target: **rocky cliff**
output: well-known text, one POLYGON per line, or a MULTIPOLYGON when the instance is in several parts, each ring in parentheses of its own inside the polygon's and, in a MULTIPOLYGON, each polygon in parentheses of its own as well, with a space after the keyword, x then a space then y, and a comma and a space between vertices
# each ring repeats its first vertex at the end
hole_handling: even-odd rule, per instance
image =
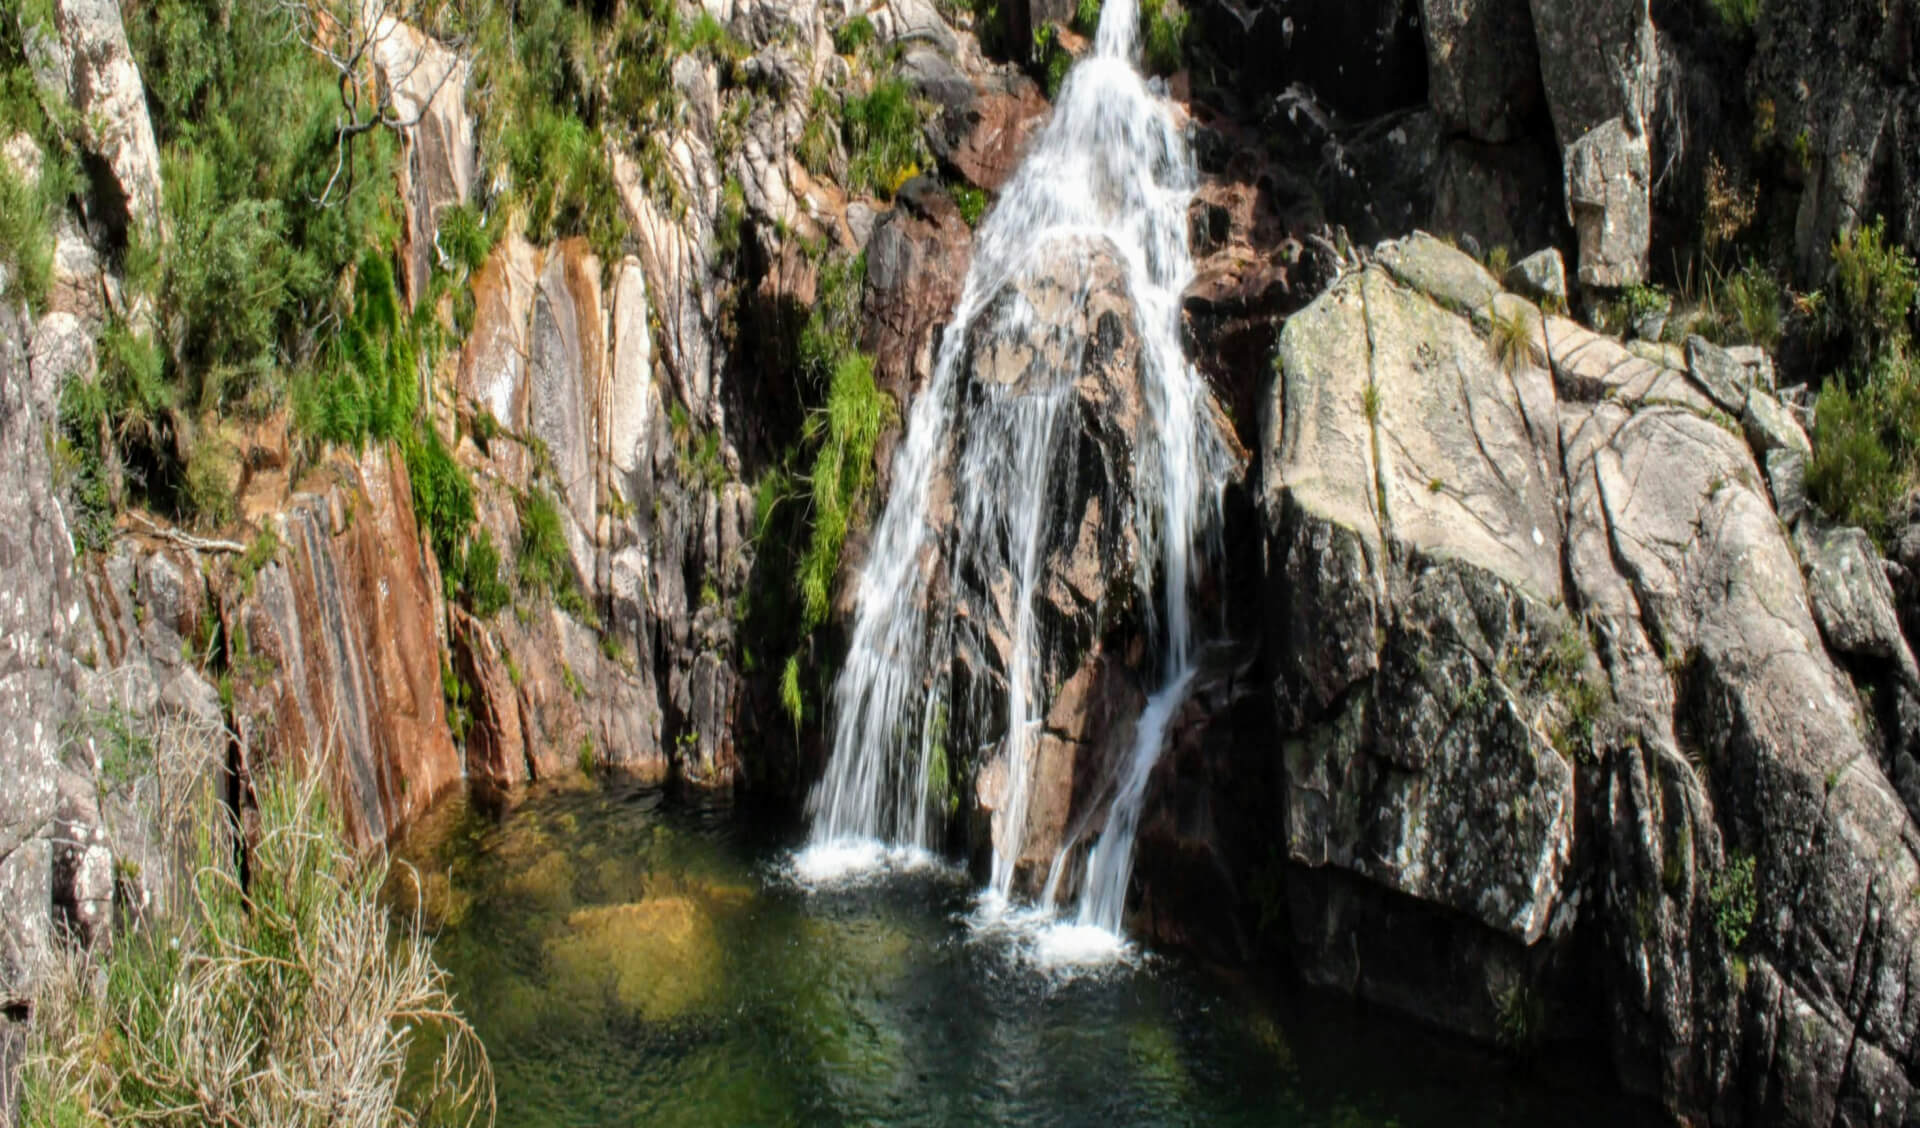
MULTIPOLYGON (((1222 499, 1222 548, 1198 589, 1210 647, 1154 782, 1142 834, 1137 923, 1168 942, 1275 965, 1457 1032, 1518 1048, 1565 1037, 1604 1043, 1624 1084, 1689 1122, 1901 1124, 1920 1114, 1920 984, 1911 957, 1920 916, 1920 677, 1903 634, 1911 576, 1808 503, 1806 395, 1818 356, 1607 336, 1590 316, 1710 220, 1710 153, 1724 152, 1811 283, 1836 233, 1879 211, 1913 244, 1908 158, 1913 15, 1898 5, 1767 6, 1743 29, 1684 4, 1539 0, 1232 3, 1197 3, 1169 89, 1184 108, 1200 168, 1184 324, 1238 472, 1222 499), (1459 247, 1552 250, 1495 274, 1459 247)), ((209 528, 129 505, 102 550, 75 554, 72 485, 60 468, 62 388, 104 380, 106 331, 154 316, 124 285, 124 249, 160 225, 161 162, 126 33, 112 4, 59 0, 52 30, 27 35, 37 80, 76 110, 88 188, 61 216, 47 300, 0 310, 0 578, 6 587, 0 806, 0 1003, 17 1016, 58 920, 91 934, 113 910, 165 899, 169 868, 150 843, 177 787, 223 786, 241 811, 252 772, 291 759, 325 772, 362 842, 381 843, 441 793, 608 766, 660 781, 799 796, 818 774, 822 715, 871 515, 971 257, 969 215, 1003 185, 1047 108, 1043 41, 1072 48, 1071 12, 1027 2, 960 12, 899 0, 862 10, 777 0, 704 6, 726 49, 672 49, 665 81, 674 110, 639 137, 604 136, 598 208, 621 222, 620 239, 546 238, 515 224, 461 266, 453 218, 507 206, 508 191, 483 177, 492 97, 479 60, 407 23, 382 23, 370 58, 399 149, 394 271, 404 303, 453 328, 454 345, 415 358, 421 419, 469 492, 474 541, 435 543, 443 479, 395 440, 331 445, 298 433, 284 412, 208 421, 234 511, 209 528), (833 108, 901 90, 912 151, 879 174, 833 108), (821 545, 823 447, 862 464, 821 576, 794 545, 821 545), (829 391, 844 369, 871 377, 869 443, 840 444, 829 391)), ((1112 261, 1096 249, 1032 287, 1086 290, 1088 355, 1039 357, 988 339, 972 344, 971 379, 1017 387, 1035 365, 1070 374, 1062 548, 1046 565, 1045 731, 1023 862, 1035 887, 1127 739, 1152 628, 1127 601, 1136 552, 1111 517, 1131 489, 1141 390, 1112 261)), ((993 731, 952 733, 953 844, 984 850, 1005 781, 993 731)), ((941 562, 977 594, 951 676, 986 693, 1007 663, 995 576, 967 574, 966 545, 943 543, 941 562)), ((24 135, 3 154, 20 171, 42 159, 24 135)))

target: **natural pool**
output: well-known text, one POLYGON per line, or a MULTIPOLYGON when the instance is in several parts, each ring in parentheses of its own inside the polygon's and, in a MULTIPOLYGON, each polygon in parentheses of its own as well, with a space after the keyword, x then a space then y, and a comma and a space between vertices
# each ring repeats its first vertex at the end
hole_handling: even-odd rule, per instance
POLYGON ((931 1124, 1424 1126, 1620 1124, 1636 1118, 1551 1068, 1520 1069, 1399 1024, 1360 1016, 1351 1004, 1252 987, 1169 957, 1069 980, 1034 970, 1002 939, 981 936, 966 923, 975 895, 964 875, 933 869, 843 891, 804 892, 785 873, 799 831, 672 799, 658 790, 580 785, 531 789, 489 807, 462 797, 441 804, 412 831, 398 853, 419 872, 423 908, 460 1002, 492 1054, 502 1126, 931 1124))

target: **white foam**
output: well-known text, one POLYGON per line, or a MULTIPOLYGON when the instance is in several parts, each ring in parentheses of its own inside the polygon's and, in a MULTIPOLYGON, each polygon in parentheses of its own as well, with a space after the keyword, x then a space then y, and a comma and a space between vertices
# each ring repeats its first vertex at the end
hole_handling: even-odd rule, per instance
POLYGON ((930 851, 917 847, 890 844, 867 838, 840 838, 812 844, 794 854, 789 869, 792 879, 804 888, 821 889, 861 884, 897 874, 946 869, 946 863, 930 851))
POLYGON ((1024 968, 1041 973, 1053 986, 1139 964, 1143 953, 1119 932, 1062 917, 1052 909, 1012 903, 990 890, 982 894, 967 921, 976 942, 1001 946, 1010 959, 1024 968))

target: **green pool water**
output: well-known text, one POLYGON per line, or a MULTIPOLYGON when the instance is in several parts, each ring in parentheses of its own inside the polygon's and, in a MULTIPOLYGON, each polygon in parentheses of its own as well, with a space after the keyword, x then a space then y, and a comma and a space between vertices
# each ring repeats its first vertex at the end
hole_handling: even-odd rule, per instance
POLYGON ((487 806, 459 796, 435 808, 398 850, 419 875, 389 895, 424 912, 463 1008, 490 1050, 504 1128, 592 1125, 1293 1125, 1335 1128, 1632 1123, 1595 1085, 1537 1065, 1522 1068, 1316 996, 1249 985, 1166 956, 1070 980, 1036 970, 1007 943, 968 926, 975 898, 965 875, 932 869, 840 891, 803 891, 784 874, 799 829, 675 801, 653 789, 579 786, 535 789, 487 806))

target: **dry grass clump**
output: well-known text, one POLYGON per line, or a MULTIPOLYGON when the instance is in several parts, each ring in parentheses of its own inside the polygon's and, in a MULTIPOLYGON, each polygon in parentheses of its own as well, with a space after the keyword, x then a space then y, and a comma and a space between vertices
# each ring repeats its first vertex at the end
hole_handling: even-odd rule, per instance
POLYGON ((193 823, 198 866, 185 891, 186 909, 123 935, 108 953, 59 955, 35 1001, 33 1034, 22 1078, 22 1123, 30 1128, 80 1128, 93 1125, 333 1126, 337 1128, 490 1122, 494 1106, 491 1075, 483 1048, 455 1007, 418 917, 393 921, 378 897, 388 865, 355 857, 316 782, 273 777, 258 790, 260 836, 237 867, 225 808, 206 802, 193 823))

